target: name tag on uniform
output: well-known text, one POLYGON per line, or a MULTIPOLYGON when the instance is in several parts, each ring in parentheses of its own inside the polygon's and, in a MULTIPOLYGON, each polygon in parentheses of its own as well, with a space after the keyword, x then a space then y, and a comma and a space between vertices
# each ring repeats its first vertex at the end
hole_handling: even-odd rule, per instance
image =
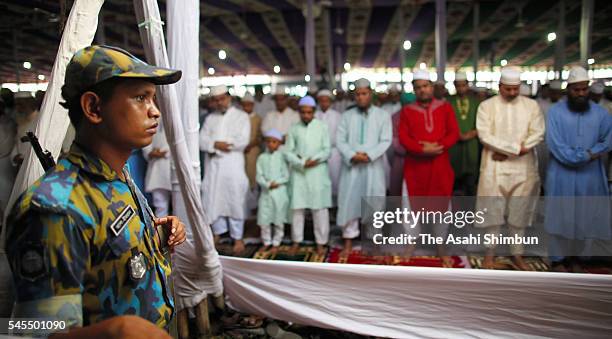
POLYGON ((116 237, 120 234, 131 219, 135 214, 135 212, 132 206, 131 205, 127 205, 119 215, 115 221, 111 224, 110 228, 116 237))

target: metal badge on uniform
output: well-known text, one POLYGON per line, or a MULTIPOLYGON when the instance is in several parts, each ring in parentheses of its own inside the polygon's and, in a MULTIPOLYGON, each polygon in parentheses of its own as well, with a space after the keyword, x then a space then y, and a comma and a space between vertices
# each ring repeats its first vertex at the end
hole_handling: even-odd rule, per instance
POLYGON ((135 214, 135 212, 132 206, 131 205, 127 205, 111 225, 110 228, 114 235, 117 236, 122 232, 124 228, 135 214))
POLYGON ((143 278, 147 271, 146 264, 146 260, 144 255, 141 251, 140 253, 136 248, 132 248, 132 255, 128 261, 128 269, 130 277, 133 281, 137 281, 143 278))
POLYGON ((41 244, 26 244, 20 253, 18 265, 18 275, 23 279, 33 282, 45 276, 49 271, 49 267, 45 250, 41 244))

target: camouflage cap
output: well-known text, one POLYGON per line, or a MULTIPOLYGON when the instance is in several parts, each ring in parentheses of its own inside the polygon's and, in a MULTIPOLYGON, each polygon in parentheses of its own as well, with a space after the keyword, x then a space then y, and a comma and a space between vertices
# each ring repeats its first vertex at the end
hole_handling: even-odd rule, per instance
POLYGON ((182 74, 180 70, 176 70, 158 67, 150 65, 139 59, 122 49, 110 46, 102 46, 93 45, 84 48, 76 52, 70 61, 66 69, 65 82, 62 88, 62 96, 66 101, 70 101, 79 96, 84 92, 99 83, 108 79, 116 77, 127 78, 136 78, 152 82, 157 85, 161 85, 175 83, 180 79, 182 74))

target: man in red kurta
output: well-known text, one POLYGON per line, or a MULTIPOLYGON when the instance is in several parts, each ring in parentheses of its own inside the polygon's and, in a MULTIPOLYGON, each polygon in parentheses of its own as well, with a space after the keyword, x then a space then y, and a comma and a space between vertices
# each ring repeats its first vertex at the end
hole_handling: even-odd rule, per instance
MULTIPOLYGON (((448 210, 450 197, 453 191, 454 173, 450 163, 448 151, 457 141, 459 137, 459 129, 452 106, 446 101, 438 100, 433 97, 433 88, 428 72, 419 70, 414 73, 413 86, 417 101, 402 108, 399 124, 399 135, 400 141, 407 151, 404 164, 404 180, 409 198, 411 210, 417 211, 423 208, 428 211, 434 210, 444 212, 448 210), (430 199, 421 197, 435 197, 430 199)), ((444 255, 443 248, 439 246, 439 252, 445 266, 450 265, 450 258, 444 255)), ((447 225, 437 225, 439 229, 447 229, 447 225)))

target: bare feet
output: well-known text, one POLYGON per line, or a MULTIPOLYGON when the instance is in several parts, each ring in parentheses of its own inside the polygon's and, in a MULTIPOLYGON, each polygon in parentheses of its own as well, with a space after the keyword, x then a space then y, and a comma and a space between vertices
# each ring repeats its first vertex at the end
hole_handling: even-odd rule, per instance
POLYGON ((238 239, 234 241, 233 252, 234 255, 238 255, 242 254, 245 249, 245 246, 243 240, 239 239, 238 239))
POLYGON ((293 243, 289 251, 289 253, 291 256, 295 256, 297 253, 299 249, 299 243, 293 243))
POLYGON ((219 236, 221 235, 214 235, 214 243, 216 247, 219 243, 221 237, 219 236))
POLYGON ((344 247, 340 254, 341 257, 346 256, 348 256, 352 251, 352 239, 345 239, 344 243, 344 247))
POLYGON ((272 246, 270 250, 270 254, 277 254, 278 250, 279 250, 279 246, 272 246))
POLYGON ((325 254, 326 250, 326 249, 325 245, 317 244, 317 255, 321 256, 325 254))
POLYGON ((489 254, 485 255, 482 265, 482 268, 485 269, 494 269, 495 267, 495 258, 493 255, 489 254))
POLYGON ((526 271, 532 271, 533 269, 526 263, 521 255, 516 255, 514 256, 513 257, 513 261, 517 268, 519 268, 519 270, 526 271))
POLYGON ((442 267, 447 268, 453 268, 454 264, 454 259, 453 261, 452 257, 446 255, 440 257, 442 263, 442 267))

